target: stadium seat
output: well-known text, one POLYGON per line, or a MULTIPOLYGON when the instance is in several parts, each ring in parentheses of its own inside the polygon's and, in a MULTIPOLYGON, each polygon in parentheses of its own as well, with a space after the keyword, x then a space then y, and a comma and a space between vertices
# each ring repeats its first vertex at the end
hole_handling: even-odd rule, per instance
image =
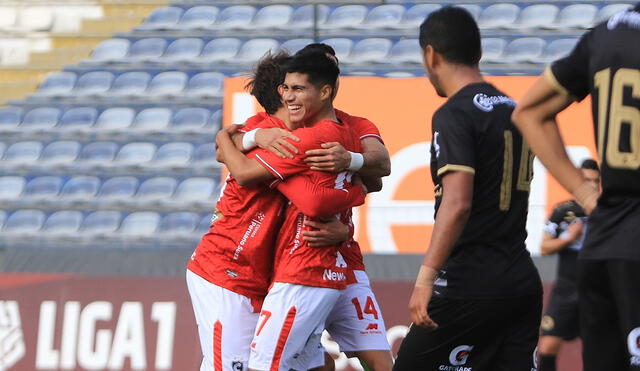
POLYGON ((151 201, 158 201, 171 198, 176 189, 177 183, 176 179, 169 177, 156 177, 145 180, 140 186, 136 195, 136 199, 140 202, 151 201))
POLYGON ((188 81, 188 77, 186 73, 179 71, 165 71, 154 76, 149 84, 147 91, 148 95, 155 98, 165 96, 175 95, 184 91, 188 81))
POLYGON ((98 115, 97 109, 93 107, 77 107, 75 108, 71 108, 64 112, 60 119, 56 128, 59 130, 72 131, 85 130, 90 128, 95 122, 98 115))
POLYGON ((404 39, 399 41, 390 48, 388 55, 377 62, 388 63, 401 64, 405 63, 420 64, 422 63, 422 56, 418 39, 404 39))
POLYGON ((107 97, 118 98, 139 96, 143 94, 152 78, 148 72, 140 71, 134 71, 132 72, 126 72, 118 76, 115 80, 110 90, 104 94, 107 97))
POLYGON ((130 47, 128 55, 120 61, 134 63, 155 62, 160 58, 166 49, 167 41, 161 38, 144 38, 146 39, 141 39, 133 43, 130 47))
POLYGON ((489 6, 481 12, 478 22, 479 29, 494 29, 508 26, 514 23, 518 17, 520 9, 517 5, 510 3, 497 3, 489 6))
POLYGON ((94 176, 77 176, 70 179, 64 184, 60 193, 60 197, 69 200, 85 201, 94 198, 100 186, 100 180, 94 176))
POLYGON ((240 64, 254 64, 268 52, 276 53, 280 44, 275 39, 267 38, 256 38, 248 41, 243 44, 238 53, 234 58, 226 61, 227 63, 240 64))
POLYGON ((529 60, 532 63, 547 64, 551 62, 566 56, 573 50, 579 39, 577 38, 563 38, 554 40, 548 43, 543 53, 540 57, 529 60))
POLYGON ((139 182, 137 178, 130 176, 123 176, 119 177, 114 177, 109 179, 104 182, 97 196, 98 198, 112 202, 115 200, 125 200, 134 196, 138 188, 139 182))
POLYGON ((326 21, 318 25, 318 28, 324 30, 334 30, 353 27, 362 24, 368 12, 368 8, 363 5, 345 5, 335 8, 329 15, 326 21))
POLYGON ((154 10, 147 18, 141 26, 135 27, 135 30, 140 31, 157 31, 170 29, 178 23, 184 11, 182 8, 176 7, 162 7, 154 10))
POLYGON ((80 76, 72 93, 77 97, 86 97, 103 94, 109 90, 114 80, 114 75, 112 72, 104 71, 91 71, 80 76))
POLYGON ((482 10, 481 6, 476 4, 456 4, 457 7, 459 7, 463 8, 469 12, 476 21, 479 19, 480 14, 482 10))
POLYGON ((70 235, 76 233, 80 227, 83 219, 82 212, 74 210, 61 210, 63 211, 58 211, 50 215, 47 219, 42 229, 45 234, 49 237, 50 236, 59 237, 65 235, 70 235))
POLYGON ((4 154, 4 152, 6 148, 6 144, 4 142, 0 142, 0 158, 1 160, 4 154))
POLYGON ((35 141, 24 141, 15 143, 9 146, 5 152, 4 158, 1 162, 5 165, 30 165, 36 163, 40 156, 43 146, 41 142, 35 141))
POLYGON ((186 31, 191 30, 206 29, 214 24, 220 11, 218 7, 203 5, 201 6, 193 6, 185 11, 177 24, 172 26, 168 26, 168 29, 186 31))
POLYGON ((496 63, 500 62, 507 44, 505 40, 501 38, 481 38, 482 51, 482 55, 481 62, 496 63))
POLYGON ((155 153, 156 149, 155 145, 151 143, 139 142, 133 142, 125 145, 120 149, 113 162, 115 166, 131 166, 145 163, 150 161, 155 153))
POLYGON ((213 30, 229 30, 241 28, 250 24, 256 12, 256 8, 249 5, 237 5, 235 6, 230 6, 223 9, 218 15, 216 21, 213 25, 206 27, 206 29, 213 30))
POLYGON ((366 16, 363 22, 356 27, 369 30, 377 30, 387 28, 392 28, 398 25, 402 19, 402 17, 405 12, 405 7, 398 4, 386 4, 377 6, 371 9, 366 16))
POLYGON ((327 5, 319 4, 317 5, 304 5, 296 8, 290 18, 289 22, 279 27, 281 29, 291 31, 309 30, 313 28, 314 22, 314 15, 317 19, 317 24, 321 24, 327 21, 330 9, 327 5), (315 13, 314 6, 317 10, 317 14, 315 13))
POLYGON ((45 147, 42 153, 40 163, 50 166, 55 165, 64 165, 69 164, 75 160, 78 156, 80 151, 80 144, 76 141, 57 141, 49 144, 45 147))
POLYGON ((242 43, 240 39, 236 38, 217 38, 219 39, 214 39, 208 42, 203 49, 202 53, 191 61, 193 63, 214 63, 229 60, 237 55, 242 43))
POLYGON ((165 144, 158 148, 153 161, 153 165, 157 167, 167 167, 167 168, 179 166, 183 166, 189 163, 194 149, 192 143, 180 142, 173 142, 165 144))
POLYGON ((207 125, 210 129, 211 128, 215 129, 215 132, 213 134, 217 133, 218 129, 220 129, 222 124, 222 110, 218 108, 211 116, 207 125))
POLYGON ((199 215, 192 212, 174 212, 166 215, 162 220, 160 224, 160 230, 163 234, 163 238, 169 238, 177 236, 181 237, 191 236, 195 229, 199 220, 199 215))
POLYGON ((185 96, 191 98, 198 98, 202 99, 207 98, 220 98, 223 94, 223 88, 224 74, 217 72, 202 72, 192 76, 189 80, 188 85, 184 93, 185 96))
POLYGON ((314 42, 313 39, 307 38, 299 38, 297 39, 291 39, 286 41, 280 45, 280 50, 287 51, 291 56, 307 45, 314 42))
POLYGON ((52 9, 46 6, 34 6, 21 9, 18 15, 17 26, 21 31, 29 32, 40 31, 50 31, 54 22, 54 15, 52 9))
POLYGON ((175 112, 171 121, 171 129, 177 131, 195 133, 201 133, 201 130, 206 126, 211 115, 211 113, 208 109, 199 107, 185 107, 187 108, 182 108, 175 112))
POLYGON ((205 214, 204 214, 200 220, 196 229, 196 232, 202 234, 206 233, 210 230, 212 218, 212 215, 209 213, 205 214))
POLYGON ((572 4, 562 9, 554 22, 543 26, 546 28, 570 30, 571 29, 585 29, 592 26, 598 12, 597 6, 590 4, 572 4))
POLYGON ((80 234, 90 237, 104 236, 115 232, 118 228, 122 217, 120 212, 116 211, 95 211, 86 216, 79 230, 80 234))
POLYGON ((504 63, 518 63, 527 62, 530 60, 538 58, 542 55, 546 45, 546 43, 544 39, 536 37, 524 37, 513 40, 506 47, 503 57, 500 61, 504 63))
POLYGON ((393 78, 412 78, 417 76, 412 73, 403 71, 396 71, 392 72, 389 72, 385 74, 384 73, 384 77, 393 78))
POLYGON ((77 79, 76 73, 63 71, 51 74, 38 88, 39 89, 30 96, 36 98, 41 97, 52 97, 68 95, 73 89, 77 79))
POLYGON ((257 11, 251 23, 243 27, 246 29, 253 30, 259 30, 272 29, 286 25, 290 20, 293 13, 293 8, 289 5, 268 5, 257 11))
POLYGON ((96 165, 108 163, 113 161, 118 151, 118 145, 113 142, 99 141, 90 143, 83 147, 78 160, 85 165, 96 165))
POLYGON ((60 116, 60 109, 52 107, 38 107, 40 108, 35 108, 27 112, 24 116, 19 128, 21 130, 27 131, 48 130, 54 127, 57 123, 60 116))
POLYGON ((102 112, 96 121, 95 130, 100 131, 115 131, 127 129, 131 126, 135 116, 135 110, 127 107, 114 107, 106 109, 102 112))
POLYGON ((432 12, 439 9, 442 6, 438 4, 416 4, 406 10, 403 15, 400 21, 395 25, 390 26, 394 28, 405 29, 417 29, 427 16, 432 12))
POLYGON ((556 5, 550 4, 533 4, 535 5, 530 5, 525 8, 519 13, 518 18, 514 23, 503 25, 504 28, 523 29, 536 29, 553 23, 559 13, 559 9, 556 5))
POLYGON ((161 59, 157 60, 157 62, 166 63, 178 63, 190 60, 200 55, 204 45, 204 41, 199 38, 180 38, 172 42, 167 48, 161 59))
POLYGON ((595 17, 595 24, 598 24, 607 20, 613 15, 626 10, 630 8, 631 4, 627 3, 622 4, 618 3, 619 4, 610 4, 605 6, 600 9, 595 17))
POLYGON ((149 237, 155 233, 158 227, 160 219, 159 213, 154 212, 135 212, 126 216, 122 222, 119 231, 120 234, 130 238, 141 237, 149 237))
POLYGON ((7 218, 7 213, 1 210, 0 211, 0 233, 5 223, 7 218))
POLYGON ((9 31, 15 29, 16 24, 18 12, 15 6, 2 6, 0 9, 0 30, 9 31))
POLYGON ((216 187, 216 183, 212 178, 200 177, 193 177, 182 181, 176 190, 174 198, 179 202, 190 201, 201 201, 207 203, 211 203, 211 199, 216 187))
POLYGON ((57 197, 62 187, 63 181, 61 177, 55 176, 41 176, 33 179, 28 182, 25 189, 24 197, 31 201, 49 201, 57 197))
POLYGON ((82 61, 81 63, 95 65, 111 63, 123 60, 128 54, 131 43, 128 39, 110 39, 102 42, 97 46, 89 58, 82 61))
POLYGON ((41 229, 46 217, 44 212, 39 210, 24 209, 26 210, 18 210, 12 213, 6 220, 2 233, 6 235, 28 235, 37 232, 41 229))
POLYGON ((22 120, 23 114, 23 109, 18 107, 0 107, 0 133, 12 132, 16 131, 19 124, 22 120))
POLYGON ((391 40, 384 38, 368 38, 362 40, 355 44, 350 54, 345 58, 339 59, 340 62, 349 64, 366 63, 376 62, 384 59, 389 52, 393 44, 391 40))
POLYGON ((334 50, 339 61, 346 58, 350 55, 353 48, 354 43, 352 39, 346 38, 329 38, 320 42, 330 45, 334 50))
POLYGON ((194 152, 192 160, 192 165, 209 166, 214 165, 217 161, 215 160, 216 154, 215 147, 213 143, 204 143, 199 145, 194 152))
POLYGON ((152 108, 146 108, 138 113, 131 126, 132 129, 138 131, 152 131, 165 129, 171 121, 172 113, 169 108, 159 107, 152 108))
POLYGON ((0 179, 0 200, 4 200, 17 199, 23 192, 25 188, 26 181, 23 177, 19 176, 2 176, 0 179))

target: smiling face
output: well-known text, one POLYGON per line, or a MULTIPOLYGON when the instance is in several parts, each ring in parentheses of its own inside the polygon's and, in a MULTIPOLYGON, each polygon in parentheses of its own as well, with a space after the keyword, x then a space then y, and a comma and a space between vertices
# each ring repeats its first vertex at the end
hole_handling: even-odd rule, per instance
POLYGON ((306 124, 314 123, 316 117, 326 102, 327 96, 331 89, 326 85, 320 88, 308 81, 308 74, 295 73, 287 73, 284 82, 280 88, 284 104, 288 108, 291 122, 295 123, 306 124))

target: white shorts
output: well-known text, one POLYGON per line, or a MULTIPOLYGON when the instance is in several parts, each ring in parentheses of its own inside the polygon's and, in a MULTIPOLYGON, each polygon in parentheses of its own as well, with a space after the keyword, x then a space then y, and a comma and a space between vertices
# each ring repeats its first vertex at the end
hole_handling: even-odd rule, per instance
POLYGON ((252 345, 249 368, 255 370, 264 371, 293 370, 307 370, 311 364, 316 364, 319 356, 323 358, 323 349, 320 341, 327 316, 334 305, 340 294, 339 290, 276 282, 269 291, 264 301, 252 345))
POLYGON ((357 280, 355 284, 348 285, 346 289, 341 291, 338 300, 326 320, 326 330, 339 346, 342 352, 351 352, 369 350, 391 350, 386 335, 386 330, 383 317, 366 273, 366 271, 354 271, 357 280))
POLYGON ((250 353, 251 342, 259 315, 258 313, 253 313, 253 307, 249 298, 213 284, 202 278, 189 270, 187 270, 186 277, 188 289, 190 294, 196 320, 203 356, 200 371, 230 371, 247 370, 250 353))

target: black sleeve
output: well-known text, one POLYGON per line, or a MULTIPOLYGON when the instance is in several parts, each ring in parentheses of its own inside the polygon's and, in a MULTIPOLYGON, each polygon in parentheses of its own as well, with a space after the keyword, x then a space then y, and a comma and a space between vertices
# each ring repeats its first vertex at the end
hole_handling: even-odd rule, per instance
POLYGON ((435 153, 437 166, 437 175, 440 176, 449 171, 464 171, 475 175, 475 138, 473 126, 462 118, 465 116, 452 114, 450 110, 446 109, 441 109, 434 114, 433 121, 433 125, 434 131, 432 145, 433 149, 431 153, 435 153))
POLYGON ((574 99, 580 101, 586 97, 590 91, 589 59, 590 57, 590 41, 592 37, 593 31, 590 31, 583 36, 573 50, 568 56, 553 62, 545 72, 545 77, 556 89, 562 93, 570 96, 574 99))
POLYGON ((559 235, 559 228, 560 224, 564 219, 566 209, 561 205, 554 208, 554 209, 549 219, 546 223, 544 229, 545 232, 554 238, 557 238, 559 235))

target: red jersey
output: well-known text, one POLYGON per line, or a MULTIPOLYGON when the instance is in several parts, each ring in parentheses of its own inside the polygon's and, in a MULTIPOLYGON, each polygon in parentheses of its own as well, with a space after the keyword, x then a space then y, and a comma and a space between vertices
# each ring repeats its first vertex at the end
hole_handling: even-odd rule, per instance
MULTIPOLYGON (((274 282, 283 282, 310 286, 342 289, 346 287, 347 281, 347 265, 338 250, 338 246, 319 248, 310 248, 302 238, 302 231, 312 229, 303 225, 306 217, 295 204, 288 204, 285 214, 285 219, 276 241, 276 260, 274 270, 274 282)), ((351 184, 351 172, 344 172, 337 174, 310 170, 304 159, 307 150, 320 148, 322 143, 331 142, 340 142, 347 150, 354 151, 359 148, 359 140, 353 133, 348 125, 329 121, 320 121, 311 127, 298 129, 292 132, 301 140, 295 144, 299 152, 293 159, 287 158, 283 159, 267 151, 262 150, 256 154, 255 158, 270 172, 278 179, 282 181, 296 174, 304 174, 321 187, 343 189, 351 184)), ((346 210, 335 207, 334 214, 346 210)))

